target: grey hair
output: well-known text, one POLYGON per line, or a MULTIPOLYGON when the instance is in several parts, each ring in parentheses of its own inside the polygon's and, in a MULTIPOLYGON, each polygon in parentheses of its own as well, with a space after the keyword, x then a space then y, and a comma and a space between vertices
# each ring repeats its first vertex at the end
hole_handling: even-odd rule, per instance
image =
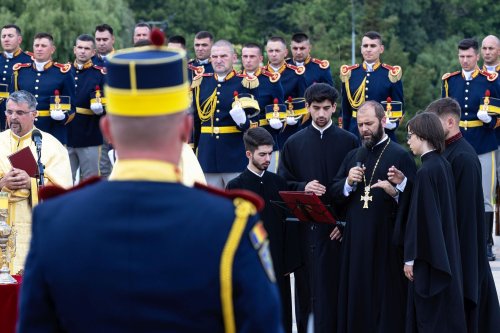
POLYGON ((235 54, 235 50, 233 45, 231 42, 222 39, 217 41, 212 45, 212 49, 214 47, 228 47, 231 53, 231 54, 235 54))
POLYGON ((30 111, 36 111, 37 102, 35 97, 34 96, 34 95, 27 91, 23 90, 19 90, 12 93, 11 93, 7 99, 7 102, 11 101, 17 104, 23 103, 27 104, 30 111))

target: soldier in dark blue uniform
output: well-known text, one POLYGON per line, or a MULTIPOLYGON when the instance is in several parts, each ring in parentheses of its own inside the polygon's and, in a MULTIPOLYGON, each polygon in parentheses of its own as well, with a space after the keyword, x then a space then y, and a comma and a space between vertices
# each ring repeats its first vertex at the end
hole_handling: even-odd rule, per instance
POLYGON ((208 184, 221 188, 225 188, 226 184, 244 170, 247 164, 243 142, 243 132, 250 127, 250 120, 246 115, 238 95, 244 93, 254 94, 254 89, 247 88, 242 84, 246 76, 242 74, 237 74, 232 65, 236 61, 237 56, 231 43, 221 39, 213 45, 211 51, 211 57, 214 68, 214 73, 205 73, 193 78, 193 104, 195 108, 195 128, 194 142, 200 164, 204 172, 208 184))
POLYGON ((333 79, 331 74, 329 61, 311 57, 310 53, 311 49, 311 44, 308 36, 304 33, 295 33, 292 37, 290 48, 292 53, 292 59, 288 59, 287 63, 297 66, 301 66, 305 67, 305 71, 304 75, 306 82, 306 87, 308 87, 314 83, 326 83, 333 86, 333 79))
POLYGON ((283 122, 279 121, 269 123, 269 119, 267 119, 265 110, 268 105, 274 104, 276 98, 279 104, 284 103, 284 92, 280 80, 280 74, 276 72, 271 74, 267 69, 259 67, 263 60, 262 52, 260 46, 255 43, 248 43, 243 46, 241 60, 243 67, 242 73, 248 77, 242 83, 248 88, 256 88, 256 98, 258 101, 260 109, 260 113, 258 122, 258 126, 262 126, 266 128, 273 137, 274 142, 273 153, 270 164, 268 168, 271 172, 276 172, 277 167, 278 151, 277 138, 279 133, 283 126, 283 122))
POLYGON ((43 131, 50 133, 59 140, 62 144, 67 144, 67 129, 66 124, 73 120, 75 109, 74 105, 75 95, 75 82, 73 77, 70 72, 71 64, 61 64, 52 61, 51 57, 55 51, 55 47, 53 43, 53 37, 47 33, 37 33, 34 38, 34 59, 33 63, 18 63, 13 68, 14 72, 12 78, 12 84, 9 91, 25 90, 31 92, 37 100, 37 109, 38 113, 37 118, 36 127, 43 131), (63 105, 64 110, 51 108, 51 97, 58 94, 62 97, 69 98, 69 104, 63 105))
POLYGON ((80 35, 76 40, 74 51, 76 59, 71 69, 72 74, 75 80, 76 97, 75 102, 76 112, 75 117, 72 122, 68 125, 68 141, 67 145, 72 169, 73 181, 76 181, 76 172, 80 168, 80 179, 82 180, 99 175, 99 164, 100 148, 103 142, 103 138, 99 126, 99 121, 104 111, 104 101, 103 90, 105 78, 105 72, 104 67, 94 65, 91 60, 91 56, 95 53, 94 38, 89 35, 80 35))
POLYGON ((1 99, 8 97, 9 85, 11 84, 12 70, 13 66, 17 63, 27 63, 32 61, 31 58, 32 54, 30 54, 21 50, 20 45, 22 41, 21 30, 17 25, 9 24, 2 27, 1 32, 1 36, 2 56, 0 56, 0 84, 5 85, 1 91, 5 93, 4 96, 0 96, 0 131, 2 131, 6 128, 5 115, 4 113, 5 109, 5 102, 1 99))
MULTIPOLYGON (((297 66, 286 63, 285 59, 288 53, 285 40, 281 37, 274 36, 267 40, 266 50, 269 61, 267 65, 263 68, 272 73, 280 73, 280 81, 283 87, 285 100, 291 97, 293 98, 303 98, 306 87, 306 81, 303 75, 305 71, 304 66, 297 66)), ((308 119, 296 119, 302 116, 308 118, 306 109, 302 114, 295 114, 295 117, 287 117, 286 124, 281 130, 278 136, 278 147, 281 151, 286 140, 299 129, 300 123, 308 119)))
POLYGON ((214 37, 210 32, 206 31, 201 31, 196 34, 194 38, 194 42, 195 58, 188 61, 189 77, 191 81, 195 76, 205 73, 213 73, 214 71, 213 67, 211 63, 210 54, 213 43, 214 37))
POLYGON ((92 58, 93 64, 99 66, 104 67, 104 63, 107 56, 112 54, 114 51, 114 45, 115 39, 112 27, 107 24, 103 24, 96 26, 95 31, 96 54, 92 58))
POLYGON ((496 115, 490 115, 480 107, 487 90, 492 98, 500 98, 500 86, 497 73, 490 73, 480 70, 477 64, 479 59, 478 42, 472 39, 463 39, 458 46, 458 55, 462 70, 451 73, 447 73, 443 75, 442 97, 452 97, 460 104, 461 112, 460 128, 464 137, 473 147, 478 155, 481 164, 482 174, 482 181, 485 209, 485 216, 487 235, 487 257, 493 261, 492 247, 493 243, 492 235, 493 219, 493 187, 496 183, 494 159, 494 153, 498 147, 495 132, 497 125, 497 119, 496 115))
MULTIPOLYGON (((342 83, 342 117, 338 119, 343 128, 349 131, 359 137, 359 132, 357 128, 356 116, 357 110, 366 100, 374 100, 378 102, 386 101, 389 96, 392 101, 403 102, 402 110, 400 114, 393 113, 394 118, 402 118, 404 110, 404 103, 403 86, 401 81, 402 71, 401 66, 391 66, 380 62, 380 56, 383 52, 384 48, 381 35, 376 32, 366 32, 362 39, 361 52, 364 60, 362 64, 346 65, 341 66, 340 71, 340 76, 342 83)), ((395 141, 395 131, 400 121, 395 120, 386 122, 385 131, 391 139, 395 141)))
POLYGON ((228 195, 214 189, 186 187, 180 183, 177 168, 183 143, 189 137, 192 120, 187 111, 191 106, 185 74, 185 53, 158 47, 146 49, 118 52, 109 59, 106 92, 108 100, 106 117, 102 122, 103 133, 114 143, 120 157, 109 180, 93 183, 42 203, 35 208, 33 237, 23 280, 18 332, 89 332, 93 331, 118 332, 237 333, 282 333, 281 311, 266 231, 256 215, 263 202, 247 192, 228 195))

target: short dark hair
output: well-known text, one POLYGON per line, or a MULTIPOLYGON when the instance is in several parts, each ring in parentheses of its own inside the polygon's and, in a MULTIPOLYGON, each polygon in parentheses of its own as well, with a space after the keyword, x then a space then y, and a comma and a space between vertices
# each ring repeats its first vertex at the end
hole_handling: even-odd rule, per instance
POLYGON ((195 36, 194 38, 197 39, 202 39, 209 38, 211 42, 212 40, 213 42, 214 37, 210 32, 206 31, 199 31, 195 36))
POLYGON ((168 38, 168 40, 169 43, 176 43, 180 44, 185 47, 186 45, 186 41, 184 37, 180 35, 175 35, 168 38))
POLYGON ((461 40, 458 45, 458 49, 461 50, 469 50, 467 49, 473 48, 475 51, 477 53, 479 49, 479 43, 475 40, 471 38, 468 38, 461 40))
POLYGON ((370 107, 374 109, 376 117, 380 122, 385 115, 385 111, 383 106, 378 102, 374 100, 368 100, 370 101, 366 101, 358 108, 358 112, 363 109, 366 108, 370 107))
POLYGON ((37 33, 34 37, 34 41, 36 39, 40 39, 45 38, 50 40, 53 45, 54 40, 53 36, 51 34, 44 32, 39 32, 41 33, 37 33))
POLYGON ((4 29, 9 29, 14 28, 19 36, 20 34, 21 36, 21 31, 20 27, 14 24, 7 24, 2 27, 2 31, 4 29))
POLYGON ((366 32, 363 36, 373 40, 379 40, 381 45, 383 44, 382 38, 381 34, 375 31, 368 31, 370 32, 366 32))
POLYGON ((107 31, 112 35, 114 35, 113 28, 109 25, 104 23, 104 24, 97 25, 95 28, 95 31, 103 32, 107 31))
POLYGON ((446 98, 437 99, 431 103, 426 107, 425 112, 428 112, 436 114, 439 117, 446 115, 450 115, 460 121, 461 115, 461 110, 460 106, 456 100, 447 96, 446 98))
POLYGON ((261 46, 257 43, 253 42, 251 42, 243 44, 242 48, 259 48, 257 49, 262 50, 261 46))
POLYGON ((268 42, 281 42, 286 48, 286 42, 284 38, 280 36, 274 36, 270 37, 267 41, 268 42))
POLYGON ((266 145, 270 146, 274 146, 274 141, 272 135, 265 129, 261 127, 254 127, 256 128, 251 128, 246 131, 243 136, 244 145, 246 150, 253 153, 260 146, 266 145))
POLYGON ((92 42, 92 43, 95 47, 95 42, 94 37, 88 34, 82 34, 77 37, 75 44, 79 41, 88 42, 92 42))
POLYGON ((140 22, 136 24, 134 28, 135 31, 135 28, 140 27, 147 27, 150 31, 152 30, 151 25, 148 24, 148 23, 142 22, 140 22))
POLYGON ((428 142, 430 146, 440 153, 444 152, 445 146, 445 134, 441 123, 438 116, 436 114, 428 112, 424 112, 418 114, 409 121, 406 128, 412 132, 420 138, 428 142))
POLYGON ((307 104, 310 105, 314 102, 320 103, 326 100, 330 101, 332 105, 335 104, 337 99, 339 95, 338 91, 333 87, 328 84, 324 83, 314 83, 306 89, 304 97, 307 104))
POLYGON ((305 41, 309 41, 309 39, 308 35, 302 32, 299 32, 294 34, 291 39, 293 42, 300 43, 305 41))

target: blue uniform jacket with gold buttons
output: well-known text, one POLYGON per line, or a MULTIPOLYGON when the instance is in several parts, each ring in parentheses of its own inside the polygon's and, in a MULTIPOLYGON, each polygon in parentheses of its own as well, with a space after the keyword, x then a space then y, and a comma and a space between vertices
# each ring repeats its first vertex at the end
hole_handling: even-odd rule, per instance
POLYGON ((199 60, 197 59, 192 59, 188 61, 188 77, 190 81, 190 83, 195 76, 205 73, 212 73, 214 72, 213 67, 210 61, 207 63, 201 64, 199 60))
MULTIPOLYGON (((334 82, 331 74, 329 62, 326 60, 322 60, 308 56, 304 63, 305 70, 304 74, 306 88, 315 83, 325 83, 333 86, 334 82)), ((287 63, 298 66, 293 59, 288 59, 287 63)))
POLYGON ((98 146, 103 143, 103 138, 99 127, 99 123, 101 115, 97 115, 92 112, 90 108, 91 101, 95 99, 96 91, 96 87, 99 87, 101 95, 101 104, 104 100, 103 91, 105 80, 104 68, 99 66, 93 65, 92 60, 84 65, 82 69, 78 69, 74 64, 70 70, 75 80, 76 96, 75 101, 76 113, 74 118, 68 125, 68 140, 67 145, 74 148, 85 147, 98 146))
POLYGON ((491 123, 484 123, 477 118, 477 113, 482 102, 482 99, 485 95, 486 90, 490 90, 490 96, 494 98, 500 98, 500 87, 498 78, 493 79, 493 76, 498 77, 498 74, 491 74, 481 71, 477 68, 472 75, 472 79, 467 81, 460 71, 448 73, 443 76, 442 97, 452 97, 460 104, 461 110, 460 130, 465 138, 474 148, 478 155, 490 152, 496 150, 498 147, 494 128, 495 129, 497 117, 493 115, 491 123))
POLYGON ((195 125, 194 138, 198 159, 202 168, 205 173, 223 173, 242 172, 248 163, 246 156, 242 137, 244 132, 250 127, 248 116, 244 124, 236 124, 229 113, 234 101, 234 92, 255 94, 254 90, 246 88, 242 85, 243 76, 233 71, 228 74, 223 82, 218 82, 216 74, 208 73, 192 81, 194 85, 199 84, 193 88, 193 106, 195 107, 194 120, 195 125))
POLYGON ((137 165, 134 172, 142 174, 142 179, 128 179, 98 182, 44 202, 36 207, 33 216, 33 236, 24 276, 19 321, 19 332, 96 332, 145 332, 186 332, 281 333, 281 309, 276 285, 272 281, 273 276, 267 238, 258 221, 255 206, 241 197, 231 198, 215 195, 206 190, 186 187, 180 183, 146 180, 165 171, 164 167, 154 170, 137 165))
POLYGON ((44 71, 37 71, 34 63, 24 64, 15 64, 10 91, 26 90, 34 95, 37 101, 38 119, 34 125, 41 130, 50 133, 59 140, 63 144, 67 144, 67 129, 66 124, 74 118, 75 109, 74 105, 75 97, 75 82, 70 70, 71 64, 58 64, 51 61, 44 66, 44 71), (71 109, 65 113, 65 118, 60 121, 53 120, 50 116, 50 98, 54 95, 55 90, 59 91, 60 96, 70 96, 71 109))
MULTIPOLYGON (((13 70, 13 66, 18 63, 27 63, 32 61, 30 54, 19 49, 14 52, 12 59, 7 58, 3 52, 0 56, 0 83, 6 85, 10 87, 13 70)), ((6 118, 4 113, 5 109, 5 100, 0 101, 0 131, 6 128, 6 118)), ((9 91, 9 88, 6 89, 9 91)))
MULTIPOLYGON (((356 64, 352 66, 342 65, 340 72, 340 76, 342 83, 342 112, 341 116, 342 128, 354 134, 359 138, 359 133, 356 118, 357 110, 364 101, 371 100, 379 102, 386 101, 389 96, 394 101, 399 101, 403 103, 402 110, 405 110, 403 87, 401 80, 401 68, 398 66, 391 66, 384 64, 376 63, 373 67, 373 72, 368 72, 364 62, 362 65, 356 64)), ((395 132, 397 127, 393 130, 384 129, 385 131, 392 140, 395 140, 395 132)))

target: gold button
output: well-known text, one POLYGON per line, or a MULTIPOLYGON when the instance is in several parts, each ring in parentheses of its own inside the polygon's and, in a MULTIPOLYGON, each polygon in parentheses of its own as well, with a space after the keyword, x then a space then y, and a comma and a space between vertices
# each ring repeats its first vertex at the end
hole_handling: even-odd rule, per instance
POLYGON ((219 118, 216 118, 216 121, 219 121, 219 118))
POLYGON ((215 134, 219 134, 220 132, 220 131, 219 127, 214 127, 213 130, 214 135, 215 134))
POLYGON ((468 116, 468 113, 466 111, 465 116, 468 116))
POLYGON ((215 93, 218 95, 220 95, 220 92, 215 93))
POLYGON ((35 90, 38 90, 38 87, 35 87, 35 90))
POLYGON ((216 139, 219 139, 219 136, 217 134, 216 139))
POLYGON ((369 80, 367 80, 366 82, 368 85, 369 81, 369 80))

